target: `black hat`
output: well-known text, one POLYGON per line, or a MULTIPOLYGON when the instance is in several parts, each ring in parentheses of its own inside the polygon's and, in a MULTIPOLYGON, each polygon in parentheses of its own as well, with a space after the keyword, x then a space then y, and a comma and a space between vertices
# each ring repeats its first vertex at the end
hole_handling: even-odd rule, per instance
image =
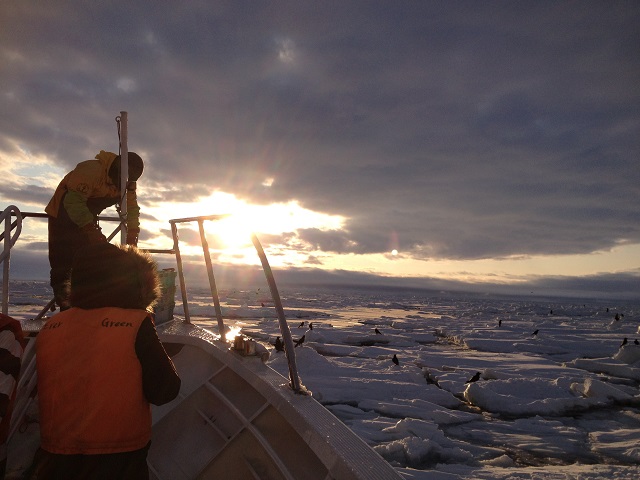
MULTIPOLYGON (((134 182, 138 180, 142 174, 144 169, 144 163, 141 157, 137 153, 129 151, 128 154, 128 181, 134 182)), ((117 155, 111 165, 109 171, 109 175, 115 185, 119 185, 120 181, 119 174, 120 176, 121 155, 117 155)))

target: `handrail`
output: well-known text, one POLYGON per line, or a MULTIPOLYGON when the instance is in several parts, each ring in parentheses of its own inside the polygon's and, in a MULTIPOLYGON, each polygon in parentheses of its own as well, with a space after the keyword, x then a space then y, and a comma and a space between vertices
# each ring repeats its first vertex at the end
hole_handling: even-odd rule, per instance
MULTIPOLYGON (((185 322, 190 323, 190 318, 184 274, 179 246, 177 224, 181 223, 198 222, 202 246, 221 340, 226 341, 224 323, 208 245, 206 238, 203 224, 205 220, 220 220, 231 215, 216 215, 189 217, 169 220, 171 227, 173 239, 173 249, 165 250, 144 250, 150 253, 169 253, 175 255, 178 271, 185 318, 185 322)), ((304 393, 297 370, 293 342, 275 280, 264 251, 256 235, 252 233, 252 241, 260 259, 273 299, 285 348, 288 363, 292 389, 297 393, 304 393)), ((21 233, 23 217, 49 218, 46 213, 20 212, 16 206, 8 206, 0 216, 0 220, 5 219, 5 231, 0 234, 0 240, 4 240, 5 248, 1 257, 4 269, 3 281, 2 304, 3 313, 8 314, 9 251, 21 233), (15 228, 15 233, 12 238, 9 233, 15 228), (16 221, 11 222, 11 216, 16 216, 16 221)), ((120 218, 98 216, 98 220, 120 222, 120 218)), ((37 318, 41 318, 52 305, 53 299, 40 313, 37 318)), ((113 237, 119 228, 117 228, 109 238, 113 237)))
MULTIPOLYGON (((172 232, 180 285, 186 323, 191 323, 187 298, 187 292, 181 255, 179 247, 178 223, 198 222, 202 247, 209 280, 210 288, 214 304, 221 341, 225 341, 224 321, 222 315, 208 244, 203 225, 205 220, 219 220, 230 215, 210 215, 169 220, 172 232)), ((284 342, 292 389, 297 393, 305 393, 304 389, 301 384, 296 364, 294 345, 290 330, 284 314, 282 304, 273 274, 264 251, 256 235, 252 234, 251 239, 259 257, 271 292, 279 323, 280 331, 284 342)))
MULTIPOLYGON (((19 212, 12 211, 11 215, 16 216, 20 215, 20 223, 23 218, 31 217, 36 218, 49 218, 48 213, 36 212, 19 212)), ((98 221, 117 222, 119 224, 110 235, 108 238, 108 242, 120 231, 121 225, 120 226, 121 219, 118 217, 102 216, 98 216, 98 221)), ((3 277, 3 309, 5 308, 5 304, 8 311, 8 271, 3 277), (6 302, 5 303, 4 289, 4 284, 6 278, 7 286, 6 302)), ((55 307, 55 299, 52 298, 41 310, 34 320, 42 319, 48 311, 55 307)), ((174 253, 173 250, 145 250, 150 253, 174 253)), ((0 235, 0 241, 4 238, 6 234, 2 233, 0 235)), ((12 207, 8 207, 7 210, 11 208, 12 207)))
POLYGON ((0 221, 4 220, 4 230, 0 238, 3 240, 3 250, 0 256, 0 262, 3 268, 2 291, 2 314, 8 315, 9 288, 10 250, 16 242, 22 230, 22 216, 20 211, 15 205, 9 205, 0 215, 0 221), (16 221, 12 223, 12 215, 16 215, 16 221), (15 228, 14 236, 11 236, 11 231, 15 228))
POLYGON ((175 253, 184 312, 186 322, 191 324, 187 296, 186 285, 184 275, 182 260, 179 248, 179 237, 176 223, 189 223, 197 221, 199 225, 201 243, 209 280, 210 288, 217 320, 219 333, 222 341, 226 341, 224 326, 218 292, 217 291, 209 249, 205 234, 203 225, 205 220, 220 220, 230 215, 211 215, 207 216, 203 216, 174 219, 169 220, 173 238, 173 249, 175 253))
POLYGON ((273 274, 264 250, 257 236, 253 233, 251 238, 255 248, 262 263, 263 269, 271 292, 278 318, 280 329, 283 339, 289 369, 291 384, 294 391, 303 394, 296 364, 294 345, 290 330, 284 314, 284 311, 281 300, 273 274))

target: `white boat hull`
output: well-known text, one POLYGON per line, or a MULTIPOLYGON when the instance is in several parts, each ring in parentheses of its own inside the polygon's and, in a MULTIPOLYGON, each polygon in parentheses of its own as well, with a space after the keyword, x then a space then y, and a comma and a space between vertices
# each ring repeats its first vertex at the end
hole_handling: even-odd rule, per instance
POLYGON ((153 438, 148 460, 152 478, 176 480, 202 478, 249 479, 359 479, 368 480, 402 478, 393 468, 332 414, 310 396, 294 393, 288 384, 288 380, 267 366, 256 356, 241 356, 209 332, 196 326, 175 320, 158 327, 159 336, 170 353, 182 380, 181 392, 176 400, 153 410, 153 438))

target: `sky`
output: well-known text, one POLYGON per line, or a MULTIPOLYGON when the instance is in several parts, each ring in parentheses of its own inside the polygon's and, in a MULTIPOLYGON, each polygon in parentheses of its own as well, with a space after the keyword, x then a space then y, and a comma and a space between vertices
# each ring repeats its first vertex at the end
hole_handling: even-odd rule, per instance
MULTIPOLYGON (((637 1, 484 1, 323 2, 289 1, 95 2, 6 0, 0 8, 0 203, 41 213, 61 178, 81 161, 93 158, 101 149, 118 152, 116 117, 125 110, 128 117, 128 149, 142 155, 147 167, 137 186, 143 221, 140 247, 171 248, 168 219, 231 213, 232 221, 207 224, 215 265, 255 264, 241 243, 251 229, 258 234, 280 276, 300 282, 365 283, 432 288, 604 295, 640 298, 640 5, 637 1)), ((16 277, 47 278, 46 221, 27 219, 10 265, 16 277)), ((186 260, 197 260, 197 227, 185 227, 181 234, 186 260)))

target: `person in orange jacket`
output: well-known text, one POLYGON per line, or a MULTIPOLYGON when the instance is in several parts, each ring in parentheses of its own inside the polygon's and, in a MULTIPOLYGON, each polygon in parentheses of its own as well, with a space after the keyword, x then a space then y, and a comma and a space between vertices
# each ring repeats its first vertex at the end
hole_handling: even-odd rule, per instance
MULTIPOLYGON (((82 245, 107 241, 98 224, 97 217, 105 208, 115 205, 119 206, 123 197, 120 181, 121 156, 102 150, 93 159, 81 162, 63 178, 45 209, 49 217, 48 232, 49 243, 50 281, 56 303, 62 309, 68 308, 68 300, 65 296, 65 284, 68 280, 73 256, 82 245)), ((140 230, 139 223, 139 209, 136 193, 136 181, 142 174, 144 165, 140 156, 134 152, 128 152, 127 213, 127 244, 136 246, 140 230)))
POLYGON ((151 438, 151 404, 162 405, 178 396, 181 381, 157 334, 151 313, 147 310, 159 295, 159 282, 156 266, 151 257, 132 246, 119 246, 104 242, 87 246, 78 251, 73 263, 70 284, 70 308, 51 317, 38 334, 36 345, 41 444, 27 478, 40 480, 61 479, 85 479, 142 480, 150 478, 146 461, 151 438))

